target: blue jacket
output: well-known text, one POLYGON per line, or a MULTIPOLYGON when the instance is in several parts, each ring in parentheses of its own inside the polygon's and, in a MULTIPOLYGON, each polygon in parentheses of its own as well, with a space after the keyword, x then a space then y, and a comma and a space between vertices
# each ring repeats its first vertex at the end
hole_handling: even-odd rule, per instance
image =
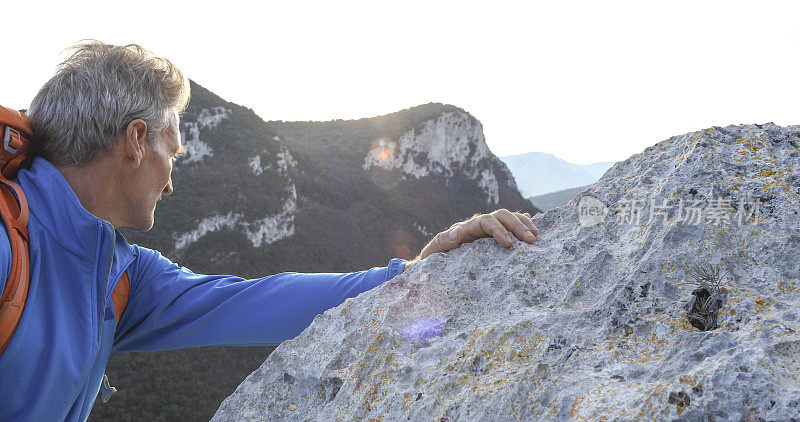
MULTIPOLYGON (((96 399, 107 362, 112 352, 152 351, 212 345, 276 345, 299 334, 319 314, 390 279, 404 270, 405 261, 393 258, 387 267, 346 274, 312 274, 286 273, 250 280, 228 275, 199 275, 172 262, 156 251, 128 243, 108 222, 96 218, 84 208, 59 171, 44 159, 36 158, 30 170, 19 171, 17 178, 28 199, 30 210, 29 233, 31 280, 26 306, 14 336, 0 359, 0 421, 25 421, 86 420, 96 399), (122 273, 127 270, 130 280, 129 302, 117 327, 110 295, 122 273)), ((2 229, 0 235, 0 292, 3 288, 11 263, 7 233, 2 229)))

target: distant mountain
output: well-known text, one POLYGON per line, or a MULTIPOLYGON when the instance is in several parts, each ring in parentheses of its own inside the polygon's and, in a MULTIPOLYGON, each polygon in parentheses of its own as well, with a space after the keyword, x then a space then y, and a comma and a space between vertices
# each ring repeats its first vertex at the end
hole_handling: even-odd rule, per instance
POLYGON ((578 194, 590 186, 589 184, 585 186, 582 186, 536 196, 529 198, 530 201, 538 208, 545 212, 545 211, 565 205, 578 194))
MULTIPOLYGON (((173 176, 175 191, 159 203, 154 230, 147 233, 125 233, 129 241, 161 251, 165 256, 201 274, 235 274, 250 278, 286 271, 317 272, 348 272, 386 265, 391 257, 413 258, 433 235, 470 215, 502 208, 539 212, 519 192, 509 169, 487 148, 480 121, 458 107, 432 103, 378 117, 324 122, 265 122, 250 109, 225 101, 192 81, 192 98, 181 124, 182 137, 188 153, 176 161, 173 176)), ((177 351, 113 355, 107 371, 112 384, 120 388, 108 404, 96 403, 92 420, 208 420, 225 397, 232 392, 244 376, 260 365, 272 348, 212 347, 177 351)))
POLYGON ((500 157, 512 172, 522 194, 526 197, 530 197, 591 184, 598 180, 615 162, 599 162, 586 165, 572 164, 551 154, 539 152, 531 152, 523 154, 500 157))

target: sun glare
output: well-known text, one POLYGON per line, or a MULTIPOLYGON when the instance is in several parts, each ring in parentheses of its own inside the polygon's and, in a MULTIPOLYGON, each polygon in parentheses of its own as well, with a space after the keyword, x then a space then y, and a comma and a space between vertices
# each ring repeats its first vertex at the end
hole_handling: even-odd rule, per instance
POLYGON ((376 161, 385 163, 390 161, 394 158, 396 151, 397 146, 395 142, 389 140, 384 138, 385 139, 378 139, 372 143, 371 152, 372 155, 376 161))

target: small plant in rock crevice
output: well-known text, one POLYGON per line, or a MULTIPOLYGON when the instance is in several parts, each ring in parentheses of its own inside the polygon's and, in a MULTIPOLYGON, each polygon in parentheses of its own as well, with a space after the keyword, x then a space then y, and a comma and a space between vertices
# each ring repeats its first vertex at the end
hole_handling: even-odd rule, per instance
POLYGON ((690 324, 702 331, 709 331, 718 328, 717 315, 719 309, 724 305, 723 291, 721 284, 722 279, 721 272, 721 264, 703 266, 696 263, 692 269, 694 279, 699 285, 692 293, 695 299, 693 304, 687 315, 690 324))

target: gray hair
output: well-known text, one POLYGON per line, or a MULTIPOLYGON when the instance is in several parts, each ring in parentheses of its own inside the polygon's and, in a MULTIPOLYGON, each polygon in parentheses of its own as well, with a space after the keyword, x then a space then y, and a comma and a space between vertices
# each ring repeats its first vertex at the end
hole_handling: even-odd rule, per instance
POLYGON ((142 119, 147 125, 147 138, 150 142, 171 124, 173 109, 180 113, 186 109, 190 94, 189 80, 168 59, 159 57, 138 45, 115 46, 94 40, 85 40, 73 46, 71 56, 59 65, 56 74, 44 85, 33 99, 28 113, 33 134, 34 154, 43 157, 56 166, 79 166, 85 164, 102 151, 110 151, 121 131, 133 120, 142 119))

